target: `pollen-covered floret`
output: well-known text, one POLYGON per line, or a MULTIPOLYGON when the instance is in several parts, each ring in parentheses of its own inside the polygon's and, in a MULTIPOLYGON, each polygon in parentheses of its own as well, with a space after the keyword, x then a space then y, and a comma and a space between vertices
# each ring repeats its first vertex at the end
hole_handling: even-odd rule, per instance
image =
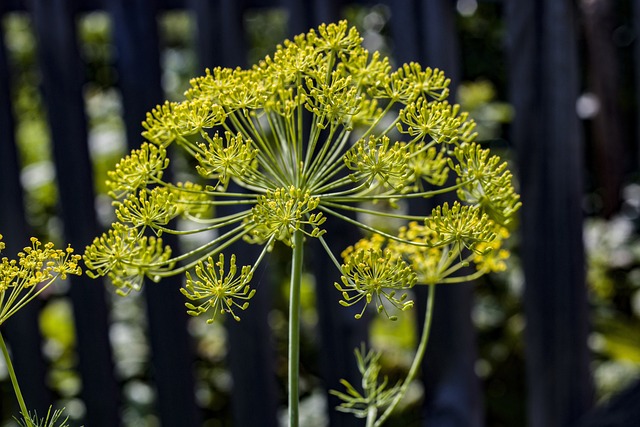
POLYGON ((212 310, 212 317, 206 321, 210 323, 214 321, 217 314, 230 313, 237 322, 241 319, 235 314, 234 309, 244 310, 248 307, 250 299, 254 296, 256 291, 248 286, 253 274, 250 266, 243 266, 237 276, 236 256, 232 255, 226 273, 225 258, 222 252, 215 263, 212 257, 208 257, 206 261, 198 263, 195 268, 195 274, 197 278, 193 278, 191 274, 187 272, 187 278, 185 286, 179 290, 190 300, 199 302, 198 306, 189 302, 185 304, 188 309, 187 313, 193 316, 198 316, 212 310))
POLYGON ((461 200, 481 206, 493 220, 501 224, 506 225, 512 220, 521 205, 520 198, 513 185, 513 177, 506 162, 502 161, 499 156, 491 154, 489 149, 483 149, 477 144, 462 144, 454 150, 454 157, 457 163, 451 157, 448 164, 458 174, 457 183, 462 184, 457 193, 461 200))
POLYGON ((152 145, 144 142, 139 149, 135 149, 127 156, 118 163, 113 171, 108 172, 109 179, 105 182, 110 191, 110 195, 115 199, 119 199, 146 186, 151 183, 162 178, 164 169, 168 166, 169 160, 166 156, 166 152, 165 148, 152 145))
POLYGON ((116 287, 119 294, 126 295, 132 290, 139 291, 143 284, 145 276, 155 280, 158 274, 163 273, 171 269, 174 263, 171 259, 171 248, 163 243, 161 238, 141 235, 138 230, 116 222, 113 227, 101 236, 94 239, 93 243, 86 248, 83 258, 88 269, 87 274, 91 277, 108 276, 116 287))
POLYGON ((369 303, 374 302, 378 311, 386 313, 390 319, 395 320, 396 316, 389 316, 386 305, 387 303, 400 310, 405 310, 413 307, 413 301, 408 299, 408 293, 402 292, 398 297, 396 292, 411 288, 416 284, 417 280, 416 274, 402 258, 396 256, 390 251, 372 247, 359 248, 349 255, 342 267, 341 283, 334 283, 335 287, 342 293, 341 306, 351 306, 364 300, 363 308, 355 317, 360 318, 369 303))
POLYGON ((402 189, 407 183, 412 172, 409 166, 409 148, 406 144, 402 144, 397 142, 392 145, 388 137, 384 136, 380 138, 371 137, 366 140, 362 139, 356 142, 352 148, 345 154, 344 159, 346 167, 356 172, 350 175, 353 180, 357 182, 363 181, 370 185, 374 184, 390 186, 396 189, 402 189))
POLYGON ((409 104, 399 112, 400 122, 397 126, 398 131, 413 137, 413 141, 423 141, 427 142, 434 141, 439 144, 454 144, 472 141, 478 135, 474 130, 476 125, 474 121, 469 119, 467 112, 460 112, 460 105, 451 105, 447 102, 430 102, 423 98, 409 104))
MULTIPOLYGON (((224 138, 220 137, 217 132, 212 138, 208 138, 208 144, 200 143, 198 145, 200 152, 195 155, 195 159, 200 163, 195 168, 201 176, 211 179, 216 179, 221 185, 221 190, 226 189, 231 178, 238 177, 249 173, 257 168, 256 156, 258 151, 250 139, 245 139, 241 133, 234 135, 226 131, 224 138)), ((212 187, 216 188, 219 186, 215 185, 212 187)))
MULTIPOLYGON (((31 246, 26 247, 17 254, 17 259, 10 259, 3 257, 0 261, 0 325, 52 284, 58 279, 64 280, 70 275, 80 275, 82 271, 78 263, 81 257, 73 253, 73 249, 69 246, 64 250, 57 249, 49 242, 43 245, 37 238, 31 237, 31 246)), ((4 249, 4 244, 0 241, 0 250, 4 249)))
POLYGON ((320 212, 314 212, 320 203, 320 199, 312 196, 309 192, 293 187, 287 188, 281 188, 274 191, 269 191, 264 195, 259 197, 248 222, 253 228, 248 240, 255 243, 267 241, 272 237, 291 246, 294 232, 299 230, 312 237, 321 236, 325 231, 319 228, 327 218, 320 212))
POLYGON ((463 205, 456 201, 451 207, 446 202, 441 206, 434 208, 431 216, 425 220, 425 226, 430 230, 434 232, 436 237, 438 246, 452 244, 457 245, 459 249, 465 248, 480 253, 478 244, 490 242, 494 240, 496 236, 494 223, 489 218, 487 214, 482 212, 478 207, 463 205))

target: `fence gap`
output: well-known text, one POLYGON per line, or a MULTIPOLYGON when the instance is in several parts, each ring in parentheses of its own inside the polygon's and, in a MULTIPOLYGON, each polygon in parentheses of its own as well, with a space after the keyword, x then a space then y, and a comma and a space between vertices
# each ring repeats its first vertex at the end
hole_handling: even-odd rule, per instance
MULTIPOLYGON (((152 358, 153 378, 158 393, 156 404, 161 423, 167 426, 187 426, 198 425, 200 416, 195 397, 192 343, 187 330, 187 316, 179 289, 182 284, 182 277, 174 276, 163 280, 159 283, 147 282, 144 289, 147 305, 147 311, 152 358)), ((157 22, 158 11, 153 0, 108 0, 106 4, 113 21, 113 34, 118 54, 117 65, 123 104, 127 143, 130 149, 139 147, 142 140, 140 134, 143 129, 140 123, 145 119, 146 113, 156 105, 162 103, 164 98, 161 85, 160 56, 157 22)), ((177 248, 177 241, 169 236, 163 236, 166 244, 177 248)))
MULTIPOLYGON (((42 73, 44 98, 51 135, 60 199, 60 206, 65 238, 77 250, 81 252, 98 230, 94 207, 93 177, 88 149, 86 122, 82 92, 83 79, 82 66, 77 48, 74 11, 67 0, 34 0, 30 5, 38 42, 37 56, 42 73)), ((119 425, 118 414, 118 392, 113 370, 107 323, 108 314, 103 286, 84 275, 69 279, 72 283, 70 290, 76 324, 77 344, 76 348, 83 385, 81 394, 86 406, 85 424, 93 426, 113 427, 119 425)))

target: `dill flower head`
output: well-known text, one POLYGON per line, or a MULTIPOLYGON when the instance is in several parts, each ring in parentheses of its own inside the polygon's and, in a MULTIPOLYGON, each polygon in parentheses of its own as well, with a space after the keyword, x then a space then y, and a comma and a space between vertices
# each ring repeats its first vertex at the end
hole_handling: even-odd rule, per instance
MULTIPOLYGON (((73 249, 69 246, 64 250, 56 249, 51 242, 43 244, 36 238, 32 236, 30 245, 17 254, 17 259, 10 259, 6 257, 0 258, 0 325, 57 280, 64 280, 70 275, 79 275, 83 272, 79 264, 81 256, 74 253, 73 249)), ((0 240, 0 251, 6 246, 0 240)))
POLYGON ((400 310, 411 306, 403 291, 399 297, 394 292, 412 286, 416 279, 411 262, 399 255, 387 257, 389 249, 368 248, 354 251, 351 260, 339 263, 323 237, 332 221, 345 221, 373 233, 382 231, 348 214, 353 212, 425 222, 437 234, 440 246, 396 236, 396 241, 426 247, 459 246, 459 250, 479 251, 479 243, 488 239, 489 221, 506 224, 520 205, 504 162, 487 160, 474 147, 474 122, 456 105, 447 103, 449 80, 442 71, 411 62, 393 70, 388 58, 364 48, 358 31, 343 21, 324 25, 279 44, 274 52, 249 69, 216 67, 193 79, 183 101, 162 103, 146 115, 142 135, 148 141, 120 162, 109 176, 110 193, 115 199, 117 223, 85 250, 85 261, 92 275, 108 275, 123 293, 140 289, 144 276, 155 279, 190 271, 183 293, 189 298, 206 298, 204 305, 187 304, 189 314, 196 315, 211 310, 233 314, 232 308, 245 307, 253 291, 248 286, 251 273, 277 241, 294 247, 296 234, 320 241, 344 276, 338 287, 344 305, 375 303, 379 310, 387 310, 382 298, 400 310), (221 262, 221 252, 240 239, 264 248, 237 287, 227 287, 228 296, 205 297, 202 288, 222 280, 208 274, 221 262), (409 197, 428 197, 449 192, 464 202, 416 217, 376 210, 380 205, 398 206, 397 201, 409 197), (182 149, 191 159, 191 181, 170 182, 163 179, 173 147, 182 149), (161 233, 210 236, 201 246, 176 256, 159 242, 161 233), (173 218, 188 218, 194 226, 178 230, 173 218), (216 216, 216 206, 234 205, 234 213, 216 216), (456 184, 446 183, 450 170, 457 174, 456 184), (156 241, 142 239, 149 234, 158 236, 156 241), (237 306, 235 296, 244 302, 237 306))

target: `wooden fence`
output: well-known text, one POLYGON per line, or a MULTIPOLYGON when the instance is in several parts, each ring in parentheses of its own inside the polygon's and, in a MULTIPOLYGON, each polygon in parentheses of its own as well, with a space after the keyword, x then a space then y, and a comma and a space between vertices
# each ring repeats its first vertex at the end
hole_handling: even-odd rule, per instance
MULTIPOLYGON (((528 424, 532 427, 630 425, 594 422, 617 408, 593 409, 593 392, 587 345, 588 325, 582 235, 582 203, 584 175, 582 132, 575 108, 581 83, 576 4, 568 0, 512 0, 501 3, 506 29, 505 69, 515 116, 510 137, 517 152, 523 206, 521 218, 521 253, 526 283, 525 292, 528 424)), ((318 24, 337 20, 347 2, 322 0, 303 1, 171 0, 3 0, 0 4, 0 17, 13 10, 27 11, 35 29, 42 91, 52 143, 65 241, 81 251, 100 231, 94 206, 93 176, 87 141, 87 120, 83 95, 84 74, 75 27, 78 14, 97 9, 108 11, 112 21, 118 82, 122 98, 127 143, 133 148, 140 144, 140 123, 146 112, 163 100, 157 21, 158 12, 174 8, 189 9, 197 21, 197 50, 200 67, 246 65, 245 10, 278 6, 288 12, 289 34, 301 33, 318 24)), ((472 289, 469 285, 438 289, 438 306, 431 350, 424 367, 425 401, 417 426, 484 426, 482 387, 474 372, 477 351, 471 319, 472 289)), ((201 426, 202 414, 194 394, 193 349, 181 296, 175 291, 181 283, 168 281, 145 289, 158 417, 162 426, 201 426)), ((78 367, 83 382, 81 397, 87 409, 82 423, 92 427, 121 425, 119 380, 115 376, 104 287, 84 276, 71 279, 70 294, 76 326, 78 367)), ((267 323, 268 303, 266 291, 239 324, 230 324, 228 365, 233 375, 232 407, 234 426, 277 426, 278 387, 273 373, 274 359, 267 323)), ((454 81, 460 81, 463 58, 457 38, 456 2, 448 0, 386 0, 390 12, 389 31, 398 63, 414 60, 445 70, 454 81)), ((29 232, 24 212, 10 92, 12 79, 0 31, 0 231, 4 235, 9 253, 24 245, 29 232)), ((338 309, 330 287, 318 287, 319 334, 323 350, 319 356, 326 388, 337 388, 339 378, 353 376, 352 350, 366 337, 366 327, 338 309)), ((50 402, 37 319, 38 307, 33 305, 5 325, 26 399, 31 407, 43 412, 50 402)), ((331 426, 358 426, 358 421, 330 410, 331 426)), ((317 255, 314 265, 319 283, 334 280, 317 255)), ((345 241, 352 237, 346 232, 327 233, 345 241)), ((635 4, 636 23, 640 23, 640 7, 635 4)))

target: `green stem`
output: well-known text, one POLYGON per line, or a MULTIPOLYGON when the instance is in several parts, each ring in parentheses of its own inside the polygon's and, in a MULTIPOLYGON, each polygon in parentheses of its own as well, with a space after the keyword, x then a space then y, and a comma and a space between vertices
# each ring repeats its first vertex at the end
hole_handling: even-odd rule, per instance
POLYGON ((19 406, 24 418, 27 422, 29 426, 34 426, 29 415, 25 402, 20 389, 14 369, 11 360, 9 353, 4 340, 0 332, 0 346, 2 350, 3 355, 5 359, 6 365, 19 406))
POLYGON ((373 406, 369 406, 368 410, 366 423, 366 427, 374 427, 375 420, 377 416, 378 411, 376 405, 371 405, 373 406))
POLYGON ((295 230, 293 238, 292 267, 291 271, 290 288, 289 315, 289 337, 288 360, 288 379, 289 427, 299 427, 299 372, 300 342, 299 338, 300 322, 300 289, 302 277, 303 251, 303 245, 304 235, 301 230, 295 230))
POLYGON ((421 339, 413 361, 409 371, 399 391, 392 402, 379 419, 372 425, 375 427, 380 427, 394 410, 399 402, 404 396, 410 384, 415 378, 422 363, 429 339, 431 325, 433 314, 433 309, 436 285, 429 285, 429 292, 425 317, 421 339))

